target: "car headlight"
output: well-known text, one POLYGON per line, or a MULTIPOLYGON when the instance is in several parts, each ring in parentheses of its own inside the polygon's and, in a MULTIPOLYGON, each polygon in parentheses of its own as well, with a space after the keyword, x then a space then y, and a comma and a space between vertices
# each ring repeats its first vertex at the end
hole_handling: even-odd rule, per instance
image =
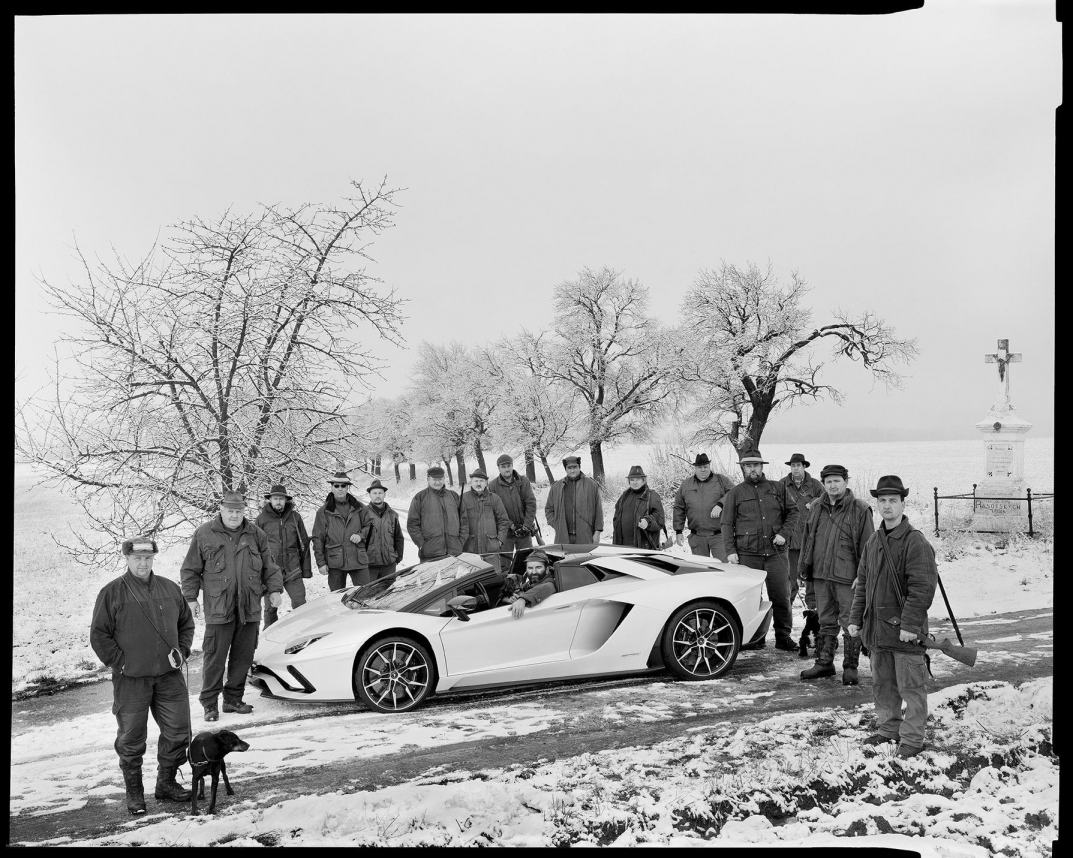
POLYGON ((310 645, 325 637, 331 633, 323 633, 299 641, 290 645, 284 649, 285 654, 295 654, 303 650, 310 645))

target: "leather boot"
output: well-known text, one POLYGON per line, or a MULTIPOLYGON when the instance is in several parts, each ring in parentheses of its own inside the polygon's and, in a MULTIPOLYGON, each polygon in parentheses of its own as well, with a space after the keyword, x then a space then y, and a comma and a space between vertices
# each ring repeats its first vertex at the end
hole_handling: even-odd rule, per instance
POLYGON ((817 648, 817 656, 813 666, 800 672, 801 680, 809 680, 832 676, 836 673, 833 663, 834 657, 834 651, 837 645, 837 637, 832 635, 823 635, 817 648))
POLYGON ((158 800, 181 801, 189 801, 191 797, 190 790, 183 789, 174 779, 178 767, 173 764, 161 764, 158 769, 157 780, 154 795, 158 800))
POLYGON ((843 641, 842 685, 859 685, 858 670, 858 665, 861 648, 861 642, 860 637, 850 637, 844 634, 843 641))
POLYGON ((121 764, 120 768, 123 775, 126 794, 126 804, 128 812, 132 815, 146 814, 146 808, 143 789, 141 767, 126 766, 121 764))

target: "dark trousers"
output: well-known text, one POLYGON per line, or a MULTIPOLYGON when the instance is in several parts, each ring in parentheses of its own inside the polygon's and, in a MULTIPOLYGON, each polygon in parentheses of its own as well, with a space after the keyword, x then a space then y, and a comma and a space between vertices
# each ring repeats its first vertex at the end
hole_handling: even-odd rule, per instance
MULTIPOLYGON (((292 608, 296 608, 306 603, 306 596, 304 580, 301 576, 284 582, 284 587, 290 599, 292 608)), ((268 595, 264 595, 263 600, 264 624, 263 628, 267 629, 271 625, 278 620, 278 609, 271 606, 268 595)))
POLYGON ((713 557, 727 563, 727 557, 721 532, 709 533, 691 532, 688 537, 688 543, 692 554, 707 557, 713 557))
POLYGON ((148 715, 151 711, 159 730, 157 753, 158 765, 180 766, 187 760, 186 750, 190 737, 190 712, 187 688, 179 669, 154 677, 131 677, 113 673, 113 713, 117 718, 118 729, 114 747, 120 759, 120 765, 129 768, 140 768, 146 747, 148 715))
POLYGON ((368 567, 370 578, 370 582, 392 575, 397 571, 397 563, 393 563, 388 565, 371 565, 368 567))
POLYGON ((346 578, 349 574, 352 585, 357 586, 372 583, 369 566, 361 569, 349 570, 329 569, 328 574, 329 591, 338 591, 346 588, 346 578))
POLYGON ((799 586, 798 565, 800 554, 800 549, 787 549, 786 551, 789 582, 789 598, 792 606, 796 600, 799 592, 799 586))
POLYGON ((203 642, 203 684, 199 699, 203 706, 215 706, 221 689, 225 702, 235 704, 242 700, 247 675, 251 666, 258 638, 258 625, 257 621, 242 623, 237 618, 228 623, 216 624, 206 624, 203 642), (226 663, 226 683, 224 680, 226 663))
POLYGON ((773 555, 739 554, 739 561, 741 565, 766 572, 766 586, 768 597, 773 606, 774 629, 776 634, 789 636, 792 630, 792 616, 789 597, 789 584, 787 572, 786 559, 781 552, 773 555))
POLYGON ((509 535, 504 540, 500 551, 511 552, 516 549, 521 550, 528 549, 533 547, 533 536, 527 536, 517 537, 509 535))
POLYGON ((873 694, 875 706, 877 732, 889 739, 898 739, 900 744, 912 749, 920 749, 925 742, 927 712, 926 671, 924 654, 909 653, 878 648, 872 648, 869 656, 873 680, 873 694), (903 700, 906 707, 903 717, 902 708, 903 700))
POLYGON ((827 579, 815 579, 813 583, 821 635, 837 636, 840 629, 845 633, 849 622, 849 614, 852 604, 854 591, 851 584, 827 579))

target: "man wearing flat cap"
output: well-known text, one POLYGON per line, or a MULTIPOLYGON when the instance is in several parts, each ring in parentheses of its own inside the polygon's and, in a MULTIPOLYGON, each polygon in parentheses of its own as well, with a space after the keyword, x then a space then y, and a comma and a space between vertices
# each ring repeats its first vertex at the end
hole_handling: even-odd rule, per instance
POLYGON ((222 689, 224 713, 250 714, 254 707, 242 700, 246 681, 257 643, 263 595, 268 594, 271 606, 278 608, 282 601, 283 573, 273 558, 265 532, 245 518, 246 500, 241 492, 225 490, 220 498, 218 515, 196 529, 181 569, 182 592, 195 618, 201 616, 198 594, 203 593, 205 630, 203 641, 203 681, 200 697, 206 722, 219 719, 218 699, 222 689))
POLYGON ((566 456, 562 461, 567 476, 551 485, 545 507, 546 519, 555 532, 555 542, 562 544, 591 544, 600 542, 603 528, 603 510, 599 488, 595 481, 582 473, 580 456, 566 456))
POLYGON ((480 468, 469 474, 469 487, 461 496, 459 511, 460 535, 463 551, 482 555, 498 572, 501 567, 499 554, 510 527, 510 520, 500 498, 488 490, 487 474, 480 468))
POLYGON ((372 526, 367 508, 350 491, 352 483, 345 471, 339 470, 329 478, 330 490, 323 504, 316 513, 311 539, 319 573, 328 576, 329 592, 345 589, 348 575, 352 586, 364 585, 371 582, 370 563, 367 548, 372 526))
POLYGON ((113 709, 118 727, 114 745, 124 780, 127 810, 132 816, 146 813, 141 768, 146 747, 148 715, 151 711, 158 727, 156 799, 171 801, 189 801, 190 793, 175 782, 175 771, 186 761, 190 730, 190 711, 187 687, 179 669, 189 656, 195 629, 194 619, 178 585, 153 573, 153 559, 157 552, 156 542, 147 536, 127 540, 121 545, 127 568, 126 573, 103 586, 96 599, 90 629, 90 644, 101 661, 112 669, 113 709))
POLYGON ((872 674, 877 733, 865 740, 869 746, 898 741, 897 755, 904 758, 916 755, 924 746, 927 713, 926 664, 920 637, 928 635, 928 615, 938 580, 934 551, 922 532, 913 528, 904 514, 906 489, 897 475, 881 476, 871 496, 876 497, 882 522, 866 543, 858 572, 858 581, 849 615, 848 633, 855 638, 861 637, 868 648, 872 674))
POLYGON ((537 533, 535 519, 537 503, 530 481, 526 476, 520 474, 514 469, 513 460, 509 455, 503 454, 497 458, 498 475, 489 481, 488 490, 499 497, 503 504, 510 522, 507 536, 504 540, 501 550, 506 552, 531 548, 533 544, 533 535, 537 533))
POLYGON ((843 631, 842 684, 858 685, 858 665, 861 648, 860 640, 848 635, 849 612, 853 597, 853 586, 864 547, 874 529, 871 509, 867 503, 854 497, 848 486, 848 470, 840 464, 825 465, 820 474, 826 494, 809 510, 799 562, 799 573, 802 578, 813 583, 819 627, 815 664, 800 673, 802 681, 835 675, 834 661, 840 627, 843 631))
POLYGON ((396 571, 398 563, 402 561, 405 542, 398 514, 386 502, 387 489, 377 477, 366 489, 371 501, 368 506, 369 518, 372 523, 367 550, 369 558, 369 574, 372 581, 393 575, 396 571))
POLYGON ((723 542, 721 519, 724 498, 734 484, 727 476, 712 469, 707 453, 698 453, 693 463, 694 475, 684 479, 678 489, 673 502, 673 525, 677 545, 682 546, 685 541, 683 530, 687 523, 690 530, 688 540, 691 551, 694 555, 714 557, 722 561, 727 562, 727 552, 723 542))
POLYGON ((462 551, 459 511, 460 498, 455 491, 445 488, 445 470, 436 464, 426 471, 427 487, 417 492, 412 498, 407 515, 406 528, 411 539, 418 548, 418 557, 421 562, 459 555, 462 551))
POLYGON ((789 598, 789 576, 783 552, 787 541, 782 531, 788 511, 783 491, 779 485, 766 479, 762 468, 765 463, 757 449, 748 449, 740 453, 739 463, 745 479, 728 492, 724 499, 721 521, 723 540, 728 552, 728 561, 765 571, 768 598, 772 603, 776 649, 796 652, 797 644, 791 639, 792 619, 789 598))
POLYGON ((647 485, 647 478, 640 465, 633 465, 627 475, 628 487, 618 499, 614 511, 612 544, 654 549, 660 548, 660 533, 664 528, 665 517, 663 505, 659 495, 647 485))
MULTIPOLYGON (((304 579, 312 577, 309 549, 310 541, 303 519, 294 506, 292 497, 283 484, 275 484, 264 497, 266 501, 255 522, 267 535, 271 555, 284 574, 283 584, 293 608, 304 605, 306 598, 304 579)), ((264 598, 264 630, 277 620, 277 608, 272 606, 270 594, 264 598)))
MULTIPOLYGON (((787 556, 790 584, 790 597, 791 605, 796 600, 799 588, 798 566, 808 512, 813 501, 824 496, 824 486, 808 473, 807 469, 810 465, 802 453, 795 452, 785 464, 790 467, 790 473, 778 481, 784 492, 788 511, 783 531, 787 536, 787 556)), ((806 604, 811 609, 815 609, 814 598, 809 595, 812 591, 812 583, 806 585, 806 604)))

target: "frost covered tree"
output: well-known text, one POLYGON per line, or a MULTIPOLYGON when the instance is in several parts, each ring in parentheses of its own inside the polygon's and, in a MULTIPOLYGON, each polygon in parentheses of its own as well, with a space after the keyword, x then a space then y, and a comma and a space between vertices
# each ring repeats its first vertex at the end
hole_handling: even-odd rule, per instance
POLYGON ((837 310, 830 322, 815 327, 810 309, 803 303, 809 287, 795 272, 788 285, 779 285, 769 265, 763 272, 752 262, 742 269, 724 262, 718 270, 702 270, 681 305, 682 352, 679 357, 680 379, 688 385, 696 404, 689 416, 701 424, 695 439, 713 441, 729 440, 738 450, 757 445, 773 412, 804 400, 828 398, 841 403, 841 391, 821 380, 821 372, 832 361, 843 358, 861 363, 874 377, 889 387, 899 387, 902 379, 895 368, 911 361, 917 352, 915 340, 898 338, 893 328, 869 311, 852 316, 837 310))
POLYGON ((647 314, 648 289, 635 280, 622 278, 619 273, 606 266, 597 271, 583 268, 576 280, 562 282, 554 291, 554 332, 533 337, 534 373, 542 381, 575 392, 584 406, 583 437, 589 445, 593 477, 602 483, 604 477, 603 444, 645 436, 653 421, 665 411, 675 392, 668 378, 675 346, 674 337, 647 314))
POLYGON ((81 277, 71 284, 42 283, 55 309, 73 322, 48 393, 19 404, 16 423, 16 454, 42 467, 70 490, 92 523, 93 534, 77 534, 71 548, 85 561, 115 556, 115 542, 134 533, 152 534, 165 544, 187 537, 191 527, 216 510, 222 490, 259 490, 282 478, 291 488, 320 496, 326 472, 349 455, 355 434, 345 411, 353 391, 364 386, 380 365, 374 353, 377 340, 401 343, 401 300, 366 269, 369 241, 393 225, 396 189, 353 182, 350 193, 334 204, 264 205, 251 214, 226 213, 214 220, 194 218, 173 226, 142 260, 132 264, 123 259, 91 262, 80 251, 81 277))

